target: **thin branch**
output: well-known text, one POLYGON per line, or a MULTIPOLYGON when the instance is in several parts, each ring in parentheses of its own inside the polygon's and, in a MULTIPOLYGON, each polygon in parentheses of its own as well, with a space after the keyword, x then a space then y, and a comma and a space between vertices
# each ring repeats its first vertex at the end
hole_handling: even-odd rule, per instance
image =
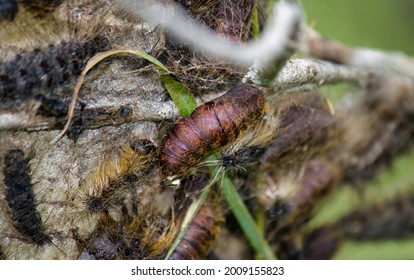
POLYGON ((359 48, 352 48, 333 40, 329 40, 323 37, 313 29, 307 26, 303 26, 301 33, 302 37, 300 47, 302 52, 314 57, 325 60, 336 62, 341 64, 350 65, 363 68, 371 68, 384 70, 394 72, 398 74, 414 78, 414 59, 407 56, 401 53, 395 52, 385 52, 377 49, 359 48))
POLYGON ((277 77, 270 85, 276 92, 297 91, 308 91, 313 90, 325 84, 332 84, 344 82, 352 83, 362 87, 366 86, 374 77, 378 77, 383 74, 380 72, 374 72, 369 70, 346 66, 320 60, 308 59, 293 59, 288 61, 279 73, 277 77))

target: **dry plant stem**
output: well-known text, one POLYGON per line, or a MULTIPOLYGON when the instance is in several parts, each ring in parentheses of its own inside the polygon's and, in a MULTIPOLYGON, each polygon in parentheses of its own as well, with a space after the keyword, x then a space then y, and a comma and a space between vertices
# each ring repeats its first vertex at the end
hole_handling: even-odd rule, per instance
POLYGON ((89 61, 79 77, 75 87, 71 102, 69 106, 67 121, 64 127, 60 133, 50 142, 50 145, 54 145, 56 142, 60 140, 67 131, 70 125, 71 119, 72 119, 79 91, 86 75, 91 68, 95 65, 94 61, 97 56, 98 58, 100 54, 96 55, 89 61))
POLYGON ((294 32, 301 21, 302 17, 299 7, 293 3, 281 1, 275 6, 273 16, 260 39, 257 41, 250 43, 244 45, 225 38, 216 34, 205 26, 201 25, 195 20, 186 15, 184 11, 178 7, 173 5, 167 7, 163 4, 153 1, 144 0, 140 1, 122 0, 117 0, 124 9, 124 10, 143 18, 148 21, 153 23, 162 25, 169 32, 181 41, 192 45, 194 49, 204 53, 209 56, 220 58, 226 61, 249 66, 255 63, 260 71, 266 72, 267 67, 274 68, 269 62, 279 61, 281 57, 285 59, 288 48, 290 54, 290 42, 294 32))
POLYGON ((324 38, 321 35, 311 28, 307 26, 303 26, 301 32, 302 39, 301 40, 300 47, 301 51, 317 58, 336 62, 341 64, 350 65, 363 68, 372 68, 390 71, 413 78, 414 78, 414 59, 407 56, 401 53, 395 52, 386 52, 374 49, 362 48, 352 48, 338 42, 324 38))
POLYGON ((313 90, 325 84, 331 84, 343 82, 348 82, 363 87, 369 83, 374 78, 380 78, 383 74, 379 71, 376 72, 365 69, 340 65, 333 63, 319 60, 309 59, 293 59, 288 61, 286 65, 281 70, 276 78, 268 85, 275 89, 275 92, 298 91, 308 91, 313 90))

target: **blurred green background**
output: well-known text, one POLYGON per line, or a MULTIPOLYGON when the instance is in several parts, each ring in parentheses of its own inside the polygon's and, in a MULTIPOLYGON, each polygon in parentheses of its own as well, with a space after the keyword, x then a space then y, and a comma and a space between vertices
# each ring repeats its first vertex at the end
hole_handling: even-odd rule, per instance
MULTIPOLYGON (((404 52, 408 55, 414 56, 414 18, 412 14, 414 10, 414 0, 348 0, 344 1, 338 0, 301 0, 308 23, 325 36, 353 46, 365 47, 404 52)), ((384 171, 376 181, 366 184, 361 192, 350 186, 343 186, 336 191, 322 202, 309 226, 309 230, 334 221, 353 210, 377 201, 394 199, 397 194, 412 190, 414 186, 414 151, 399 157, 390 169, 384 171)), ((336 255, 336 259, 414 259, 414 234, 413 239, 364 242, 346 241, 336 255)), ((324 88, 325 92, 336 93, 331 97, 335 102, 338 98, 337 92, 343 90, 345 86, 324 88)))
POLYGON ((401 51, 409 55, 414 55, 414 18, 413 14, 414 8, 414 0, 362 0, 300 0, 305 11, 308 23, 325 36, 336 39, 342 42, 352 45, 357 46, 383 49, 401 51))

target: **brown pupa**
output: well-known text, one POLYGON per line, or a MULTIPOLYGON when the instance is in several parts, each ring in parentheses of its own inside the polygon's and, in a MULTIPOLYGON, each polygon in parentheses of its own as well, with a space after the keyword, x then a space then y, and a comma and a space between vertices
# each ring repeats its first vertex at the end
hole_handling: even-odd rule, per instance
POLYGON ((183 238, 169 259, 176 260, 191 260, 204 259, 207 255, 220 232, 224 220, 221 207, 218 205, 215 206, 211 205, 205 205, 200 210, 188 228, 183 238))
POLYGON ((192 114, 179 120, 164 142, 160 155, 161 167, 162 174, 164 178, 178 177, 184 173, 188 168, 197 164, 208 151, 214 150, 232 141, 256 121, 264 115, 265 98, 263 94, 258 90, 246 84, 241 84, 231 89, 222 96, 216 99, 199 106, 192 114))

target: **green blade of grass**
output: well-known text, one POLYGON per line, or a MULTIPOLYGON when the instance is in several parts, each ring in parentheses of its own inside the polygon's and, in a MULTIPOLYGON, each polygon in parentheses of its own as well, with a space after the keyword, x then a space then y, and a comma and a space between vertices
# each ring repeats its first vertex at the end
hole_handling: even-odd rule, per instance
POLYGON ((273 13, 273 9, 277 1, 278 0, 267 0, 266 7, 266 12, 267 18, 271 17, 273 13))
POLYGON ((222 188, 224 196, 226 200, 244 233, 245 236, 254 250, 263 258, 268 260, 272 260, 277 259, 273 252, 270 246, 264 238, 261 232, 247 208, 240 197, 231 180, 226 174, 223 180, 223 184, 222 188))
POLYGON ((160 70, 164 72, 169 73, 168 69, 157 59, 154 57, 141 50, 126 50, 126 52, 132 53, 145 59, 157 66, 160 70))
POLYGON ((253 7, 251 19, 251 30, 253 38, 256 40, 259 38, 260 33, 259 16, 257 4, 256 2, 253 7))
MULTIPOLYGON (((223 174, 222 187, 222 192, 226 201, 239 224, 247 240, 260 258, 269 260, 273 260, 277 259, 272 249, 265 239, 261 230, 256 223, 237 191, 230 178, 225 174, 223 174)), ((218 166, 209 166, 213 178, 218 177, 220 172, 223 172, 223 168, 218 166)), ((214 153, 206 158, 209 161, 217 160, 217 155, 214 153)))

